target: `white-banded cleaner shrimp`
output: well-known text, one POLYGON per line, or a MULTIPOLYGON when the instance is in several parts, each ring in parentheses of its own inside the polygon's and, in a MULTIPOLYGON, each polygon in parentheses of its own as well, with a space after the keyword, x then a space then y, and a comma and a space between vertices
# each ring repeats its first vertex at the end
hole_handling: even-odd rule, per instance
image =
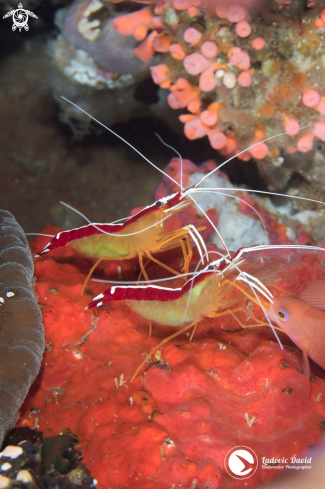
MULTIPOLYGON (((282 297, 274 297, 270 289, 274 284, 263 284, 260 279, 241 269, 246 253, 260 252, 264 250, 298 250, 318 252, 325 252, 323 248, 315 246, 291 245, 267 245, 239 249, 237 254, 230 259, 218 252, 208 252, 221 257, 210 263, 205 269, 191 273, 192 277, 183 287, 174 289, 159 285, 123 286, 119 282, 94 298, 89 307, 101 307, 105 302, 118 301, 124 301, 135 312, 147 320, 179 328, 176 332, 167 337, 151 350, 132 377, 131 382, 150 358, 168 342, 183 333, 192 329, 191 340, 198 324, 205 317, 216 318, 228 315, 232 316, 243 329, 267 326, 271 327, 281 348, 283 347, 278 335, 276 329, 286 333, 297 346, 302 347, 298 327, 291 331, 285 328, 274 319, 274 311, 282 297), (257 319, 248 307, 243 304, 247 300, 254 304, 263 311, 266 319, 257 319), (238 317, 238 313, 244 313, 246 317, 245 325, 238 317)), ((313 353, 313 337, 307 337, 307 344, 303 349, 308 382, 308 366, 307 353, 322 366, 313 353)), ((308 307, 301 300, 295 299, 303 308, 308 307)), ((320 338, 325 337, 325 332, 319 331, 320 338)), ((324 315, 324 311, 319 311, 319 315, 324 315)), ((158 279, 151 283, 159 283, 158 279)))
POLYGON ((203 270, 194 272, 192 277, 185 283, 183 287, 174 289, 157 285, 113 286, 101 293, 91 301, 88 308, 100 307, 105 303, 113 301, 123 301, 135 312, 141 315, 144 319, 166 325, 180 328, 173 334, 166 338, 149 353, 131 378, 131 383, 142 368, 153 354, 157 352, 162 346, 175 337, 193 328, 190 338, 190 342, 196 330, 197 324, 205 317, 216 318, 230 314, 242 328, 249 327, 243 324, 237 313, 242 312, 254 322, 254 326, 262 326, 267 323, 258 320, 241 305, 247 298, 258 306, 267 307, 267 303, 272 301, 272 295, 269 291, 261 282, 245 272, 239 270, 239 265, 245 260, 231 260, 224 256, 212 262, 203 270), (239 285, 240 280, 245 285, 239 285))
MULTIPOLYGON (((193 254, 191 240, 193 240, 202 258, 206 251, 205 244, 199 233, 202 228, 197 229, 191 224, 187 225, 180 229, 168 232, 165 231, 166 220, 185 207, 192 205, 192 201, 187 199, 181 183, 174 182, 181 187, 181 191, 165 198, 160 199, 153 204, 143 209, 135 215, 127 219, 122 223, 113 223, 109 224, 91 223, 87 226, 58 233, 45 247, 40 253, 40 255, 61 246, 69 245, 93 258, 98 259, 91 269, 84 285, 82 293, 95 267, 103 260, 126 260, 138 256, 141 270, 141 274, 148 280, 149 278, 146 271, 146 267, 149 261, 153 261, 174 274, 180 274, 152 256, 153 253, 169 250, 180 246, 183 252, 184 264, 183 271, 188 272, 191 259, 193 254), (149 258, 147 263, 143 264, 143 257, 149 258)), ((229 256, 228 248, 224 246, 229 256)))
MULTIPOLYGON (((77 109, 85 114, 104 128, 113 134, 131 148, 153 167, 159 171, 172 183, 176 185, 174 192, 179 193, 183 199, 187 198, 193 201, 197 207, 210 223, 212 227, 218 236, 221 244, 229 256, 229 251, 223 238, 218 229, 209 218, 194 198, 194 194, 205 193, 217 193, 222 196, 229 197, 234 200, 241 201, 245 206, 250 207, 260 220, 265 229, 263 221, 257 210, 251 206, 247 201, 241 199, 227 192, 252 192, 272 196, 279 196, 312 202, 324 205, 322 201, 302 197, 251 189, 236 188, 232 186, 230 188, 205 186, 202 188, 199 187, 203 182, 235 158, 267 141, 281 136, 286 134, 290 134, 290 131, 285 132, 271 136, 261 141, 254 143, 250 147, 243 150, 230 157, 225 161, 218 165, 213 169, 205 173, 203 177, 198 176, 198 180, 185 188, 183 184, 183 161, 181 156, 177 150, 162 140, 160 136, 155 134, 165 146, 171 149, 177 154, 180 160, 181 171, 178 182, 169 174, 159 168, 127 141, 88 113, 75 104, 64 97, 61 97, 77 109)), ((313 125, 313 124, 300 127, 300 131, 313 125)), ((242 246, 248 246, 248 244, 242 244, 242 246)), ((170 195, 163 198, 170 198, 170 195)))
MULTIPOLYGON (((183 172, 181 171, 180 184, 176 181, 168 175, 168 176, 181 190, 177 193, 159 200, 151 206, 149 206, 142 211, 136 216, 126 221, 127 223, 132 224, 138 221, 139 217, 143 217, 150 214, 155 208, 154 206, 159 207, 168 204, 166 211, 169 213, 162 219, 152 223, 148 226, 130 233, 122 233, 118 234, 118 232, 125 228, 125 223, 119 225, 115 224, 113 228, 105 229, 104 226, 110 226, 112 225, 92 224, 78 229, 60 233, 56 238, 57 242, 54 247, 66 244, 69 240, 74 241, 72 240, 82 239, 89 236, 101 234, 103 235, 121 238, 136 235, 140 235, 160 224, 166 219, 170 217, 171 209, 174 205, 178 209, 183 205, 190 205, 189 202, 193 201, 202 212, 204 214, 202 208, 196 201, 193 196, 195 193, 208 192, 217 192, 222 195, 236 199, 241 201, 239 197, 230 195, 226 192, 222 192, 223 188, 215 188, 201 189, 197 188, 200 183, 214 173, 218 169, 229 161, 235 157, 233 156, 202 178, 194 185, 188 189, 184 189, 182 178, 183 172), (83 235, 83 231, 80 230, 87 228, 87 232, 91 229, 90 235, 83 235)), ((161 244, 169 247, 182 246, 182 241, 184 234, 180 239, 180 235, 168 237, 167 241, 163 241, 161 244), (178 240, 177 242, 173 241, 174 237, 178 240)), ((223 244, 226 252, 226 256, 230 257, 231 255, 218 230, 210 220, 210 222, 223 244)), ((191 252, 188 245, 187 255, 183 251, 184 257, 184 261, 188 270, 190 260, 191 252)), ((204 245, 202 245, 202 250, 200 253, 202 263, 204 260, 203 256, 206 255, 204 245)), ((142 272, 146 279, 149 279, 145 272, 145 266, 141 265, 142 272)), ((157 262, 151 255, 150 250, 147 254, 147 257, 157 262)), ((321 202, 310 199, 304 199, 300 197, 294 197, 296 198, 321 203, 321 202)), ((113 259, 125 259, 119 255, 115 255, 113 259)), ((49 250, 52 243, 41 252, 43 253, 49 250)), ((170 271, 175 272, 162 263, 162 266, 170 271)), ((98 260, 105 258, 105 257, 102 253, 98 260)), ((243 189, 233 189, 237 191, 247 191, 243 189)), ((267 194, 273 194, 270 192, 260 192, 267 194)), ((159 250, 168 248, 162 246, 159 250)), ((145 160, 152 164, 146 157, 145 160)), ((253 145, 255 146, 261 143, 260 142, 253 145)), ((105 128, 112 132, 110 128, 105 128)), ((201 247, 197 245, 199 251, 201 247)), ((241 273, 240 268, 237 272, 241 273)), ((75 104, 72 104, 80 110, 75 104)), ((98 121, 103 127, 106 127, 98 121)), ((130 143, 125 142, 130 146, 130 143)), ((242 201, 246 204, 249 205, 246 202, 242 201)), ((281 193, 276 195, 282 195, 281 193)), ((130 255, 126 255, 127 258, 130 255)), ((188 234, 192 237, 190 233, 188 234)), ((194 240, 196 244, 198 243, 194 240)), ((88 115, 85 111, 83 111, 88 115)))
MULTIPOLYGON (((165 199, 172 200, 180 204, 186 202, 194 202, 197 207, 211 225, 226 252, 229 257, 230 255, 229 250, 220 232, 203 210, 199 203, 194 198, 194 194, 202 191, 212 193, 217 191, 219 195, 223 195, 227 197, 230 197, 234 200, 240 200, 239 196, 234 196, 217 188, 213 189, 199 189, 198 186, 207 178, 235 157, 233 156, 224 162, 202 178, 189 188, 183 188, 183 171, 180 172, 180 181, 175 181, 175 179, 161 170, 149 160, 145 156, 141 155, 145 160, 162 173, 172 182, 176 185, 176 189, 181 191, 176 191, 176 195, 169 195, 158 201, 152 206, 148 206, 152 208, 155 204, 158 205, 164 204, 165 199)), ((133 149, 136 153, 140 154, 138 150, 109 128, 93 117, 85 111, 77 106, 77 105, 62 97, 65 100, 109 131, 124 142, 133 149)), ((120 241, 121 235, 125 236, 125 231, 115 229, 120 241)), ((145 232, 149 228, 143 227, 142 230, 138 229, 134 232, 134 236, 140 232, 138 231, 145 232)), ((256 209, 253 208, 254 211, 263 223, 261 216, 258 213, 256 209)), ((114 232, 106 231, 106 234, 114 236, 114 232)), ((252 148, 262 143, 260 142, 250 146, 252 148)), ((244 205, 251 207, 246 201, 243 201, 244 205)), ((98 232, 105 234, 102 229, 97 229, 98 232)), ((157 223, 153 224, 153 226, 160 224, 162 220, 157 223)), ((249 243, 242 243, 245 245, 254 244, 251 242, 249 243)), ((273 136, 265 140, 271 139, 277 136, 273 136)), ((239 152, 239 154, 243 153, 247 150, 239 152)), ((167 147, 171 147, 165 143, 164 143, 167 147)), ((180 156, 181 164, 182 168, 182 160, 180 156)), ((139 215, 137 219, 142 218, 139 215)), ((124 226, 128 225, 127 223, 122 225, 124 226)), ((262 241, 266 244, 268 241, 262 241)), ((98 256, 96 257, 100 259, 102 257, 98 256)), ((230 189, 234 191, 238 189, 230 189)), ((146 249, 150 249, 149 245, 146 249)), ((197 245, 195 242, 197 248, 200 249, 197 245)), ((196 237, 200 240, 199 236, 196 237)), ((44 250, 41 252, 45 252, 45 248, 44 250)), ((177 154, 179 153, 174 150, 177 154)), ((143 275, 147 278, 145 274, 143 275)))

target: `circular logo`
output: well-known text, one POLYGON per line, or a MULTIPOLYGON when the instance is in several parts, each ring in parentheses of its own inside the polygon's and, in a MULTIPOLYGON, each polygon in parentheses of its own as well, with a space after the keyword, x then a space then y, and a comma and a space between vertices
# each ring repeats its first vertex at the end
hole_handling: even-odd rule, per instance
POLYGON ((226 455, 224 463, 227 471, 230 476, 236 479, 246 479, 252 476, 256 472, 258 465, 258 460, 256 455, 254 451, 248 447, 244 446, 237 446, 230 449, 226 455))
POLYGON ((28 20, 28 16, 26 11, 23 9, 18 9, 14 11, 13 17, 14 21, 17 26, 19 27, 19 26, 23 27, 28 20))

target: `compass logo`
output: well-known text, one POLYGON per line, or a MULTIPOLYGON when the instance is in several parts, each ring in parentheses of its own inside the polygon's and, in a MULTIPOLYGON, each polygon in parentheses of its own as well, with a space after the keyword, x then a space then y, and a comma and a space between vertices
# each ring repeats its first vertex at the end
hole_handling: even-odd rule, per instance
POLYGON ((237 446, 229 450, 225 458, 224 464, 227 471, 230 476, 236 479, 246 479, 252 476, 256 472, 258 465, 258 460, 256 455, 254 451, 248 447, 244 446, 237 446))

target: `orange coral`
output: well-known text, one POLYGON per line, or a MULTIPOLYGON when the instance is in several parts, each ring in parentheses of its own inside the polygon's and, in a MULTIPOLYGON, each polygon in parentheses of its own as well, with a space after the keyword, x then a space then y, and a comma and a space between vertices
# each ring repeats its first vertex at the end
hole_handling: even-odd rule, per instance
POLYGON ((147 34, 150 27, 153 16, 148 8, 143 8, 143 9, 127 14, 118 17, 113 20, 113 26, 116 31, 117 32, 122 35, 129 36, 133 35, 137 41, 141 41, 145 38, 147 34))

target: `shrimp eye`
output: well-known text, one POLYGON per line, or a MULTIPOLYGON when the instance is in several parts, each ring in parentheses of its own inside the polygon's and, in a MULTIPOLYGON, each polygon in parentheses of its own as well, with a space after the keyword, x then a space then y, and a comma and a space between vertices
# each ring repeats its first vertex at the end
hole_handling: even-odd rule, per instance
POLYGON ((282 309, 280 309, 277 314, 278 314, 279 318, 283 321, 288 321, 289 319, 289 314, 286 310, 282 309))
POLYGON ((207 268, 207 270, 214 270, 214 266, 213 265, 209 265, 207 268))
POLYGON ((158 208, 162 206, 162 202, 158 201, 156 203, 156 207, 158 207, 158 208))

